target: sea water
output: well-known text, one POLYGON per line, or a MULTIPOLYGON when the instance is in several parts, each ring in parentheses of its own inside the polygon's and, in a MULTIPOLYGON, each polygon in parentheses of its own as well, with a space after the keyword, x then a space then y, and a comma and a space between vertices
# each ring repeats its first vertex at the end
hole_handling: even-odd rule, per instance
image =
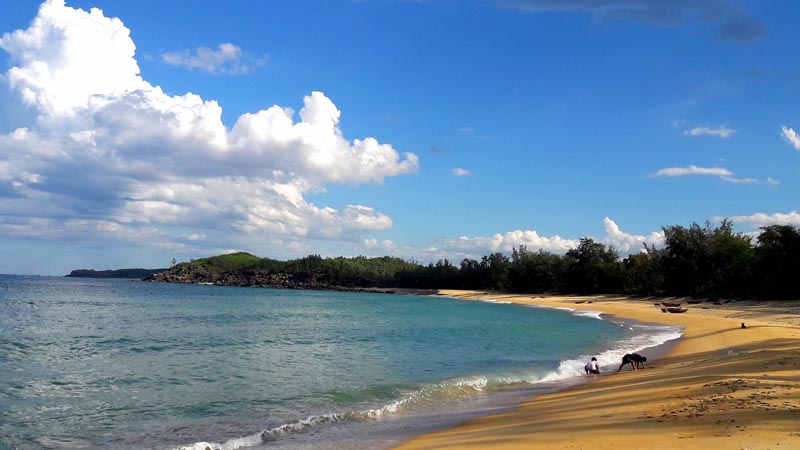
POLYGON ((603 320, 599 314, 519 306, 502 302, 477 302, 438 297, 163 284, 127 281, 0 275, 0 448, 5 449, 261 449, 386 449, 420 433, 452 426, 468 418, 508 409, 539 392, 551 391, 585 378, 582 365, 596 355, 604 370, 616 370, 622 354, 658 345, 681 336, 678 328, 603 320))

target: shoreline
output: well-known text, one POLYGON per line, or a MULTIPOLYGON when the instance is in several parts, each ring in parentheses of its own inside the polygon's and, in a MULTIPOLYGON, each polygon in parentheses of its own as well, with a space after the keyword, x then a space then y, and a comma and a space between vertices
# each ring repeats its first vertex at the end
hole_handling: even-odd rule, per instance
POLYGON ((599 311, 603 314, 644 323, 683 327, 683 336, 656 358, 650 359, 644 370, 616 372, 615 362, 602 364, 614 370, 593 380, 529 399, 510 412, 470 420, 453 428, 418 436, 395 448, 405 450, 451 448, 478 449, 533 449, 618 448, 625 445, 635 448, 668 449, 679 447, 688 449, 731 448, 800 448, 800 429, 796 427, 800 414, 800 301, 752 302, 744 301, 718 305, 690 305, 686 314, 664 313, 654 305, 657 299, 635 299, 620 297, 539 296, 465 291, 441 290, 440 294, 466 300, 493 299, 526 305, 599 311), (747 329, 740 329, 741 322, 747 323, 747 329))

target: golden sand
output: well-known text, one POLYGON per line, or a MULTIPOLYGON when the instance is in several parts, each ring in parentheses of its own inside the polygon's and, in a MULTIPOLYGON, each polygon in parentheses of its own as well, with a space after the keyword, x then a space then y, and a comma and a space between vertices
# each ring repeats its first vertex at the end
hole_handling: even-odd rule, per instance
MULTIPOLYGON (((683 314, 663 313, 654 300, 600 297, 549 297, 493 294, 469 291, 440 291, 445 295, 469 300, 496 299, 517 303, 593 310, 639 321, 684 326, 684 338, 663 357, 649 362, 644 370, 613 372, 559 392, 539 396, 528 401, 512 412, 471 420, 454 428, 417 437, 397 448, 404 449, 617 449, 800 449, 800 302, 735 302, 718 305, 707 303, 688 305, 689 311, 683 314)), ((601 361, 601 365, 617 365, 601 361)))

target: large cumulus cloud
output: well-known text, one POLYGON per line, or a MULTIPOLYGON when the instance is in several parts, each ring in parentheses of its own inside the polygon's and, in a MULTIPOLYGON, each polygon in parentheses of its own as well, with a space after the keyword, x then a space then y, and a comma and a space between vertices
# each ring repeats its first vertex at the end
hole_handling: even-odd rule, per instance
POLYGON ((417 171, 417 155, 400 152, 370 137, 349 141, 339 127, 341 112, 321 91, 305 96, 300 113, 277 105, 240 116, 231 128, 223 125, 221 105, 194 94, 171 95, 141 77, 130 32, 119 19, 106 17, 98 8, 88 12, 66 6, 62 0, 47 0, 27 29, 3 34, 0 45, 10 56, 11 67, 1 79, 20 101, 20 109, 34 112, 28 124, 0 135, 0 225, 4 233, 52 237, 82 229, 101 230, 111 237, 134 241, 144 238, 176 243, 179 234, 193 229, 192 236, 273 236, 360 240, 364 234, 392 227, 391 218, 366 206, 352 204, 339 209, 316 206, 303 198, 309 192, 323 192, 327 183, 381 183, 385 178, 417 171))

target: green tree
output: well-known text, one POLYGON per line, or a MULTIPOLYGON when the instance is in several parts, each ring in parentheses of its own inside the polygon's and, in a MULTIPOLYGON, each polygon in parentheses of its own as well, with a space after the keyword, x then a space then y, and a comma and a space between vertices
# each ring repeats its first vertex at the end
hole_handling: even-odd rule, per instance
POLYGON ((754 260, 754 250, 749 236, 734 232, 732 222, 724 220, 719 227, 712 230, 710 246, 710 261, 712 289, 711 294, 725 296, 745 296, 751 293, 751 279, 754 260))
POLYGON ((622 266, 618 258, 618 252, 612 247, 607 247, 601 243, 597 243, 593 239, 585 237, 580 239, 579 246, 575 249, 570 249, 565 256, 571 261, 567 273, 567 290, 584 294, 617 292, 621 289, 622 273, 622 266))
POLYGON ((499 290, 504 290, 509 288, 509 272, 510 262, 508 257, 501 253, 497 252, 483 257, 480 264, 483 274, 488 277, 486 287, 499 290))
POLYGON ((711 271, 710 244, 710 227, 708 223, 705 228, 701 228, 696 222, 689 227, 675 226, 663 227, 666 247, 662 266, 665 279, 666 293, 672 295, 684 295, 697 296, 710 291, 712 284, 710 276, 711 271))
POLYGON ((567 265, 566 259, 562 256, 543 251, 533 252, 523 246, 513 248, 509 272, 509 278, 510 288, 516 291, 541 293, 546 292, 556 292, 562 289, 567 265))
POLYGON ((753 250, 749 236, 734 232, 732 222, 724 219, 720 226, 713 228, 709 222, 704 228, 695 223, 688 228, 678 226, 664 227, 666 250, 663 267, 668 294, 677 295, 706 296, 720 295, 731 296, 742 296, 747 293, 750 280, 753 261, 753 250))
POLYGON ((664 287, 664 280, 662 264, 663 251, 655 249, 655 246, 649 247, 645 244, 645 251, 640 253, 632 254, 623 260, 623 266, 624 270, 623 279, 623 288, 625 293, 636 295, 657 295, 663 293, 664 287))
POLYGON ((483 272, 480 264, 477 260, 465 258, 461 261, 459 271, 459 284, 462 289, 480 289, 485 288, 483 272))
POLYGON ((800 283, 796 282, 797 276, 800 271, 800 229, 790 225, 773 225, 761 228, 762 232, 757 239, 757 245, 755 249, 755 265, 754 269, 756 276, 758 293, 771 298, 800 298, 800 283))

